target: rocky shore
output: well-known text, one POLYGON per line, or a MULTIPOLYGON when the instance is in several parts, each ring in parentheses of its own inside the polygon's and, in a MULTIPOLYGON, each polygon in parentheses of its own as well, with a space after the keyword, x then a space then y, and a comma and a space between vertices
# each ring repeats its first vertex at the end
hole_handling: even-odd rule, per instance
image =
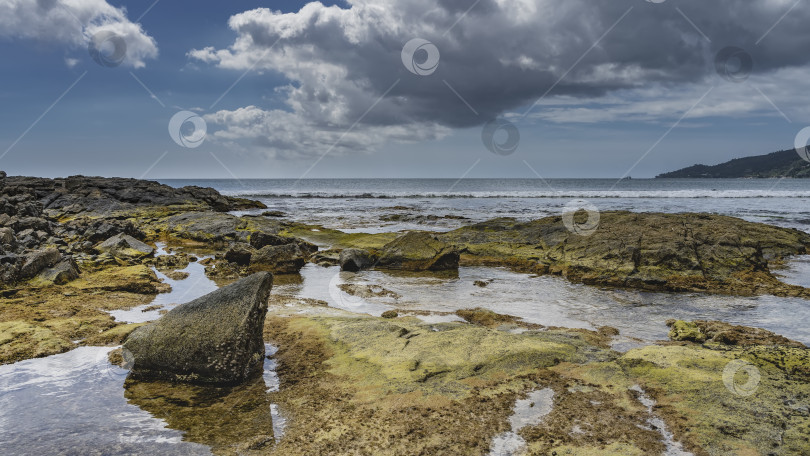
MULTIPOLYGON (((810 234, 711 214, 602 213, 600 228, 588 237, 570 232, 559 216, 526 222, 499 218, 443 233, 349 233, 289 221, 275 213, 262 216, 263 203, 224 196, 212 189, 193 187, 175 189, 155 182, 75 176, 62 179, 8 177, 1 173, 0 188, 0 365, 63 352, 81 345, 122 345, 140 360, 126 384, 126 400, 161 417, 191 440, 209 445, 219 454, 487 454, 495 436, 512 432, 530 454, 661 454, 674 441, 693 454, 801 454, 810 452, 810 351, 802 344, 766 331, 712 321, 670 321, 670 339, 621 353, 610 348, 616 329, 546 328, 482 309, 465 309, 455 314, 465 321, 431 324, 390 311, 382 318, 338 310, 315 300, 270 297, 270 272, 283 282, 309 263, 352 271, 372 269, 394 273, 438 274, 468 266, 499 266, 539 275, 559 275, 574 283, 634 290, 810 298, 810 289, 780 282, 775 274, 793 256, 807 254, 810 234), (143 306, 168 289, 154 271, 182 280, 185 267, 203 257, 206 275, 222 287, 243 278, 256 286, 235 285, 172 310, 154 324, 125 324, 113 319, 107 311, 143 306), (282 440, 241 427, 239 420, 217 421, 215 410, 243 409, 258 422, 267 423, 270 398, 291 418, 282 440), (541 389, 553 391, 553 404, 543 421, 513 430, 508 419, 516 402, 541 389), (264 353, 260 338, 276 345, 281 390, 269 393, 250 381, 264 353), (192 378, 200 383, 249 382, 203 395, 203 386, 180 386, 173 382, 192 378), (210 397, 201 416, 191 409, 195 398, 210 397), (184 340, 177 337, 182 328, 194 328, 184 340), (219 359, 236 360, 233 366, 216 365, 219 359), (160 245, 175 255, 155 255, 160 245), (240 350, 218 352, 234 344, 240 350)), ((391 291, 354 288, 351 293, 385 294, 391 291)))

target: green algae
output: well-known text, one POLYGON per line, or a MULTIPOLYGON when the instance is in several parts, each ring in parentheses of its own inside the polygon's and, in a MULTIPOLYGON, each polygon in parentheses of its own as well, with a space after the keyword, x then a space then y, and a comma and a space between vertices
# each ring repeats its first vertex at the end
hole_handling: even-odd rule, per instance
POLYGON ((806 409, 810 394, 810 382, 795 368, 809 363, 808 350, 789 347, 756 347, 744 349, 721 346, 711 349, 693 345, 670 345, 666 346, 650 346, 630 351, 615 361, 559 370, 562 374, 594 383, 615 394, 635 384, 640 384, 652 394, 658 402, 656 410, 665 419, 677 438, 691 451, 698 455, 744 454, 805 454, 810 452, 810 417, 806 409), (747 371, 734 367, 751 365, 756 387, 749 389, 747 371))
POLYGON ((0 355, 0 364, 65 352, 78 346, 74 341, 81 340, 93 341, 105 345, 115 343, 125 337, 126 328, 117 329, 121 324, 117 322, 105 311, 133 307, 148 303, 153 299, 160 284, 152 271, 145 265, 123 267, 115 266, 96 271, 85 270, 80 278, 64 286, 50 285, 42 287, 28 287, 7 293, 0 312, 0 355))
POLYGON ((184 440, 208 445, 216 455, 239 455, 266 454, 275 444, 273 421, 271 411, 270 395, 263 379, 259 376, 244 384, 232 387, 203 386, 157 381, 139 381, 128 379, 125 383, 124 395, 128 402, 165 421, 170 428, 184 431, 184 440))

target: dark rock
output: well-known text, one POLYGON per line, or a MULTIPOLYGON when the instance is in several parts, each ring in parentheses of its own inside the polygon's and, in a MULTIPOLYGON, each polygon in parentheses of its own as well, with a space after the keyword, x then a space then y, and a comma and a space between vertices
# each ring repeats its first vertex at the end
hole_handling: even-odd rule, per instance
POLYGON ((266 211, 261 214, 262 216, 267 217, 272 217, 279 218, 286 217, 286 213, 276 210, 272 210, 274 211, 266 211))
POLYGON ((324 251, 320 251, 314 254, 310 259, 312 262, 321 266, 332 266, 340 264, 340 250, 334 249, 329 249, 324 251))
POLYGON ((125 259, 142 257, 151 255, 155 252, 152 247, 128 235, 123 235, 119 234, 108 239, 96 247, 96 250, 101 253, 108 253, 116 257, 125 259))
POLYGON ((124 349, 132 354, 134 364, 130 374, 134 379, 161 379, 197 383, 209 383, 228 384, 239 383, 261 373, 265 349, 262 335, 268 300, 273 281, 273 275, 265 272, 252 275, 188 303, 176 307, 159 320, 135 330, 124 343, 124 349))
POLYGON ((3 227, 5 228, 0 228, 0 245, 11 244, 9 245, 16 243, 16 238, 14 232, 11 228, 3 227))
POLYGON ((393 310, 389 310, 382 313, 381 316, 383 318, 390 319, 398 317, 398 313, 397 312, 393 310))
POLYGON ((270 234, 262 232, 255 232, 250 235, 250 245, 256 249, 260 249, 266 246, 278 246, 292 243, 296 240, 293 238, 279 236, 274 234, 270 234))
POLYGON ((53 267, 45 270, 37 276, 39 279, 59 285, 62 285, 79 278, 80 274, 77 263, 72 258, 67 257, 53 267))
POLYGON ((33 278, 46 268, 54 266, 61 258, 61 253, 56 249, 52 248, 45 250, 35 252, 25 256, 25 261, 20 270, 19 275, 22 280, 33 278))
POLYGON ((252 271, 258 271, 265 270, 280 274, 297 273, 305 264, 307 260, 307 254, 299 248, 298 244, 288 244, 277 246, 267 246, 260 249, 251 256, 250 267, 252 271))
POLYGON ((377 259, 374 255, 367 251, 362 249, 345 249, 340 252, 339 263, 342 271, 347 271, 354 272, 371 267, 374 265, 377 259))
POLYGON ((251 259, 253 252, 248 246, 240 245, 235 245, 226 251, 224 255, 224 259, 230 263, 234 263, 241 266, 246 266, 251 263, 251 259))
POLYGON ((225 211, 267 207, 260 202, 225 196, 213 189, 193 186, 175 188, 152 181, 132 179, 76 176, 54 179, 25 177, 12 177, 5 179, 7 192, 12 188, 21 189, 43 203, 46 209, 58 214, 71 213, 84 213, 108 215, 117 211, 125 211, 143 207, 192 207, 197 210, 225 211))
POLYGON ((424 232, 409 232, 386 244, 383 248, 377 266, 386 268, 416 271, 430 270, 434 271, 458 269, 460 255, 456 248, 424 232))

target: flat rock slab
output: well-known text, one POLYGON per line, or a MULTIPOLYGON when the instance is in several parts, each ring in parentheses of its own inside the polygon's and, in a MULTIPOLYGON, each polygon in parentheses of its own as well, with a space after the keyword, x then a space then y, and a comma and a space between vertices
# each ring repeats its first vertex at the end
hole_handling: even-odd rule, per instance
POLYGON ((134 331, 124 343, 125 355, 128 350, 134 363, 130 375, 136 379, 158 379, 196 383, 233 384, 243 382, 262 371, 265 349, 262 334, 273 277, 269 272, 261 272, 250 276, 188 303, 176 307, 159 320, 134 331))

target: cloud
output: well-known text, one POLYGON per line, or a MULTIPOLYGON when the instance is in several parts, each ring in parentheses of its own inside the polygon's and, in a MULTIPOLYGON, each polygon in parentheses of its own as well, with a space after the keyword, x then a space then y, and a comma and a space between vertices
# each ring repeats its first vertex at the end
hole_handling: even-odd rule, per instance
MULTIPOLYGON (((669 121, 687 113, 685 119, 714 118, 740 118, 752 116, 771 117, 784 117, 797 120, 807 116, 803 94, 810 93, 810 81, 807 77, 807 67, 797 68, 791 67, 777 70, 761 75, 753 75, 744 84, 725 83, 718 77, 703 84, 687 84, 676 86, 653 85, 644 88, 619 90, 603 97, 580 98, 569 96, 551 96, 544 99, 528 117, 554 123, 646 122, 669 121), (708 90, 712 90, 700 103, 696 104, 708 90)), ((522 113, 507 113, 508 118, 519 118, 522 113)))
POLYGON ((104 0, 0 0, 0 37, 16 39, 27 39, 65 44, 70 47, 87 47, 94 35, 101 31, 109 31, 121 36, 126 44, 126 55, 122 63, 135 68, 144 67, 146 59, 157 57, 158 49, 155 40, 144 32, 140 25, 131 22, 127 18, 125 9, 112 6, 104 0))
MULTIPOLYGON (((525 109, 551 90, 549 97, 566 97, 588 103, 619 97, 612 109, 618 115, 622 108, 632 110, 640 121, 678 116, 701 96, 690 97, 700 84, 734 84, 717 79, 714 63, 716 53, 728 45, 740 46, 753 56, 755 75, 767 78, 781 70, 801 68, 810 63, 810 34, 803 32, 810 17, 810 8, 797 7, 773 27, 793 4, 794 0, 682 0, 677 5, 626 0, 595 2, 588 0, 482 0, 476 4, 470 0, 348 0, 348 8, 311 3, 290 14, 260 8, 235 15, 228 21, 237 38, 225 49, 210 47, 189 51, 190 58, 226 69, 275 71, 291 82, 281 89, 288 111, 263 111, 255 107, 219 112, 210 119, 222 128, 218 137, 236 141, 244 134, 255 147, 286 154, 327 147, 343 130, 353 129, 344 139, 353 140, 356 147, 376 147, 389 137, 407 141, 409 132, 416 132, 411 139, 438 137, 450 129, 476 126, 512 110, 525 109), (438 69, 427 77, 409 72, 401 62, 402 46, 414 37, 430 41, 440 50, 438 69), (672 99, 672 93, 682 94, 684 99, 672 99)), ((604 121, 606 116, 597 111, 606 105, 557 110, 540 105, 531 117, 552 120, 555 113, 574 121, 604 121)), ((763 103, 751 103, 747 94, 742 100, 727 100, 720 109, 696 110, 694 114, 758 111, 763 103)), ((776 98, 791 99, 790 87, 776 87, 776 98)))
POLYGON ((333 155, 373 151, 387 141, 409 142, 436 139, 449 134, 450 129, 431 123, 416 123, 369 126, 351 129, 337 126, 328 126, 309 123, 298 114, 281 110, 264 110, 255 106, 248 106, 231 111, 225 110, 204 116, 206 123, 225 126, 207 137, 225 144, 234 149, 260 150, 265 152, 270 156, 284 159, 306 157, 310 158, 329 153, 333 155))

